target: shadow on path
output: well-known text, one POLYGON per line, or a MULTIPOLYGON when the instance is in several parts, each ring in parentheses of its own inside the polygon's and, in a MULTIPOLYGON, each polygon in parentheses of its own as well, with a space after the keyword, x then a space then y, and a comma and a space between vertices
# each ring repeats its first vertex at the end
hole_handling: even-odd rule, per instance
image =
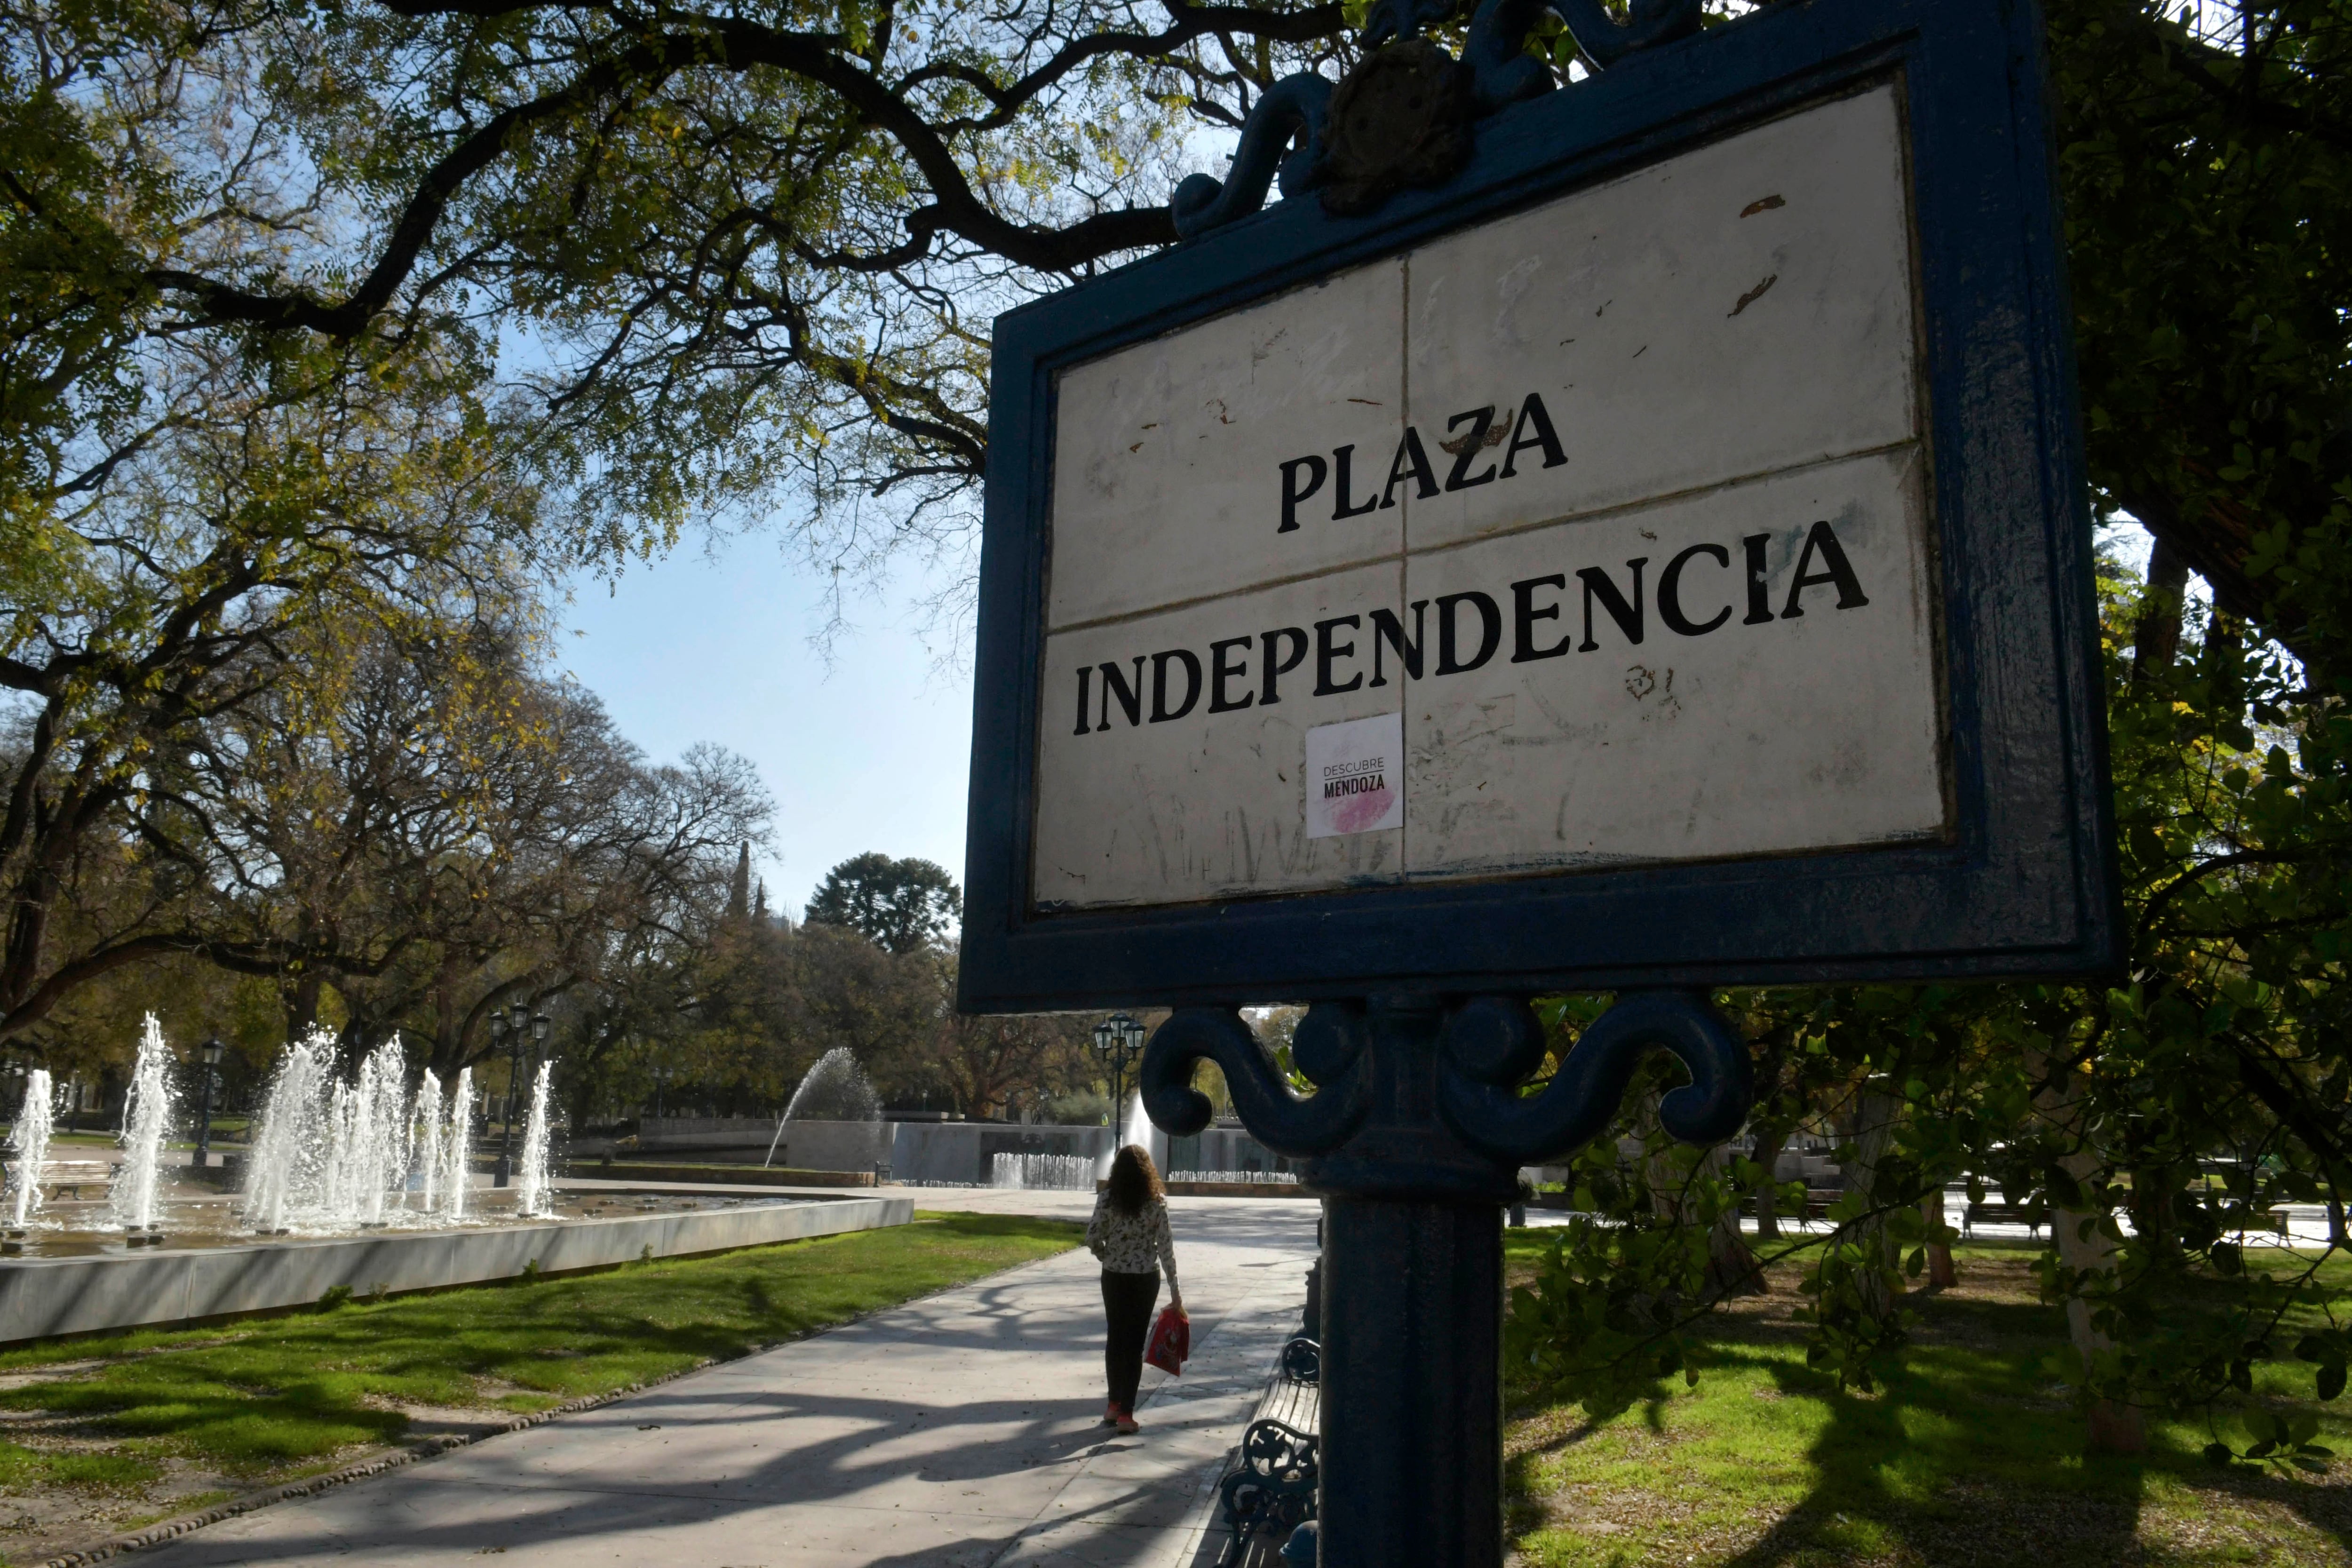
MULTIPOLYGON (((338 1561, 415 1563, 489 1554, 563 1562, 903 1565, 948 1568, 1077 1560, 1108 1568, 1178 1567, 1198 1556, 1171 1533, 1192 1517, 1238 1431, 1230 1404, 1206 1389, 1160 1402, 1142 1437, 1118 1437, 1098 1426, 1100 1324, 1090 1258, 1047 1259, 590 1411, 365 1482, 215 1526, 140 1556, 168 1568, 338 1561)), ((1265 1305, 1286 1301, 1311 1251, 1312 1215, 1192 1213, 1178 1215, 1179 1260, 1202 1266, 1186 1273, 1204 1353, 1227 1319, 1268 1340, 1260 1358, 1269 1365, 1281 1342, 1265 1305)))

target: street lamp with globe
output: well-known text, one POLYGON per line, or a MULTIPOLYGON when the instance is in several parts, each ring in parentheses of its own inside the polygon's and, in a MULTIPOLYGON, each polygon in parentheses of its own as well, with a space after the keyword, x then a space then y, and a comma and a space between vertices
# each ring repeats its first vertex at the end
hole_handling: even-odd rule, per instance
POLYGON ((1112 1074, 1113 1091, 1109 1119, 1116 1139, 1118 1119, 1123 1110, 1125 1076, 1143 1052, 1147 1033, 1141 1023, 1121 1012, 1101 1021, 1093 1031, 1094 1045, 1112 1074))
POLYGON ((520 1054, 525 1036, 532 1029, 532 1016, 529 1005, 518 1002, 506 1010, 492 1010, 489 1022, 494 1052, 503 1037, 508 1045, 509 1056, 509 1075, 503 1116, 499 1154, 494 1171, 493 1186, 502 1188, 509 1185, 512 1172, 512 1142, 521 1071, 520 1054))
MULTIPOLYGON (((488 1028, 491 1038, 491 1048, 493 1056, 502 1047, 507 1031, 507 1024, 504 1010, 493 1009, 488 1017, 488 1028)), ((508 1149, 502 1141, 501 1152, 493 1170, 493 1187, 503 1187, 508 1184, 510 1173, 510 1161, 508 1149)), ((484 1114, 487 1121, 487 1102, 484 1114)))

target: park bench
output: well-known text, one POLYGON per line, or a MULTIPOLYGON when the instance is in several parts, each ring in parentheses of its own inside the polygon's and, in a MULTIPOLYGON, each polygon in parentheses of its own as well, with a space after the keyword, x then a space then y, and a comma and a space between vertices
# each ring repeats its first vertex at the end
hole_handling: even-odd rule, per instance
POLYGON ((1961 1228, 1964 1238, 1972 1239, 1975 1227, 1980 1224, 2021 1225, 2028 1226, 2030 1237, 2038 1238, 2040 1229, 2047 1219, 2046 1211, 2033 1211, 2021 1205, 1990 1202, 1967 1204, 1962 1211, 1961 1228))
MULTIPOLYGON (((1829 1208, 1843 1195, 1840 1189, 1808 1187, 1803 1218, 1810 1220, 1824 1219, 1829 1208)), ((1755 1198, 1750 1196, 1740 1199, 1739 1213, 1744 1216, 1753 1218, 1757 1213, 1755 1198)), ((1776 1207, 1777 1217, 1783 1219, 1796 1219, 1797 1215, 1784 1207, 1776 1207)))
POLYGON ((115 1169, 110 1162, 51 1160, 45 1164, 37 1180, 39 1186, 46 1189, 50 1201, 81 1200, 85 1186, 97 1189, 100 1195, 110 1186, 115 1169))
MULTIPOLYGON (((2037 1215, 2021 1206, 1998 1203, 1969 1204, 1963 1211, 1961 1227, 1964 1237, 1972 1238, 1974 1227, 1979 1224, 2009 1224, 2028 1226, 2030 1236, 2038 1238, 2040 1229, 2049 1221, 2046 1209, 2037 1215)), ((2243 1229, 2285 1236, 2289 1234, 2286 1215, 2276 1211, 2263 1211, 2247 1215, 2243 1229)))
POLYGON ((1317 1342, 1301 1334, 1286 1343, 1275 1375, 1248 1424, 1232 1466, 1220 1483, 1221 1502, 1230 1534, 1218 1568, 1277 1568, 1280 1551, 1297 1525, 1315 1517, 1317 1506, 1320 1351, 1317 1342))

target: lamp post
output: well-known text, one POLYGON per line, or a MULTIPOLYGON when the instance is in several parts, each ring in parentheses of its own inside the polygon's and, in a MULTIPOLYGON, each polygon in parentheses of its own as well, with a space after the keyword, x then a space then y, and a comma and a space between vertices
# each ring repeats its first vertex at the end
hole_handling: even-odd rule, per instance
MULTIPOLYGON (((503 1134, 500 1152, 493 1171, 493 1186, 501 1188, 508 1185, 510 1174, 510 1144, 503 1134)), ((489 1016, 488 1025, 494 1055, 501 1047, 508 1029, 504 1010, 493 1010, 489 1016)), ((509 1086, 509 1104, 511 1100, 511 1080, 509 1086)), ((510 1119, 507 1132, 510 1133, 510 1119)))
POLYGON ((225 1055, 225 1044, 216 1037, 206 1039, 199 1048, 203 1068, 194 1163, 197 1169, 207 1168, 209 1162, 210 1121, 218 1067, 225 1055))
POLYGON ((1123 1109, 1125 1076, 1143 1052, 1146 1034, 1143 1025, 1122 1012, 1101 1021, 1093 1031, 1094 1045, 1112 1074, 1113 1090, 1110 1121, 1116 1142, 1119 1117, 1123 1109))
POLYGON ((674 1076, 675 1068, 666 1064, 652 1068, 651 1073, 656 1087, 656 1120, 661 1120, 664 1114, 664 1092, 667 1083, 674 1076))
POLYGON ((1301 1184, 1325 1202, 1320 1312, 1319 1562, 1354 1568, 1494 1568, 1503 1561, 1501 1382, 1504 1273, 1502 1208, 1516 1197, 1517 1172, 1604 1134, 1638 1064, 1654 1050, 1670 1050, 1692 1079, 1661 1098, 1657 1114, 1667 1135, 1703 1148, 1732 1137, 1745 1120, 1752 1089, 1748 1047, 1703 992, 1628 992, 1581 1033, 1566 1064, 1538 1096, 1518 1092, 1549 1049, 1544 1024, 1524 997, 1506 994, 1452 999, 1409 993, 1312 1005, 1292 1037, 1292 1062, 1316 1092, 1300 1097, 1235 1007, 1182 1006, 1158 1030, 1140 1068, 1142 1103, 1170 1137, 1194 1136, 1210 1123, 1212 1103, 1191 1086, 1199 1061, 1215 1061, 1246 1128, 1271 1150, 1305 1162, 1301 1184))

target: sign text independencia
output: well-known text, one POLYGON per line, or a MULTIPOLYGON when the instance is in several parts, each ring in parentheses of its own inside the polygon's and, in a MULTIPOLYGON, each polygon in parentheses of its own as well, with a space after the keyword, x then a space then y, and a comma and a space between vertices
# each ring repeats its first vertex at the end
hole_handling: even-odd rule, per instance
POLYGON ((1478 670, 1500 654, 1508 626, 1511 663, 1530 663, 1601 648, 1596 606, 1630 647, 1643 643, 1651 611, 1667 630, 1685 638, 1708 636, 1730 625, 1737 610, 1741 626, 1767 626, 1804 616, 1809 591, 1818 609, 1833 591, 1835 611, 1859 610, 1872 603, 1831 522, 1814 521, 1784 580, 1776 584, 1769 564, 1770 533, 1691 544, 1666 561, 1644 598, 1648 556, 1626 560, 1622 580, 1601 565, 1575 569, 1581 616, 1581 640, 1560 624, 1571 595, 1568 571, 1513 581, 1500 597, 1475 589, 1412 601, 1410 636, 1400 615, 1383 608, 1213 639, 1202 651, 1178 647, 1076 668, 1075 735, 1108 731, 1117 713, 1131 727, 1184 719, 1206 698, 1208 713, 1280 703, 1286 677, 1305 679, 1311 653, 1312 696, 1327 696, 1389 685, 1391 659, 1407 679, 1442 678, 1478 670), (1736 552, 1744 584, 1723 577, 1732 570, 1736 552))

